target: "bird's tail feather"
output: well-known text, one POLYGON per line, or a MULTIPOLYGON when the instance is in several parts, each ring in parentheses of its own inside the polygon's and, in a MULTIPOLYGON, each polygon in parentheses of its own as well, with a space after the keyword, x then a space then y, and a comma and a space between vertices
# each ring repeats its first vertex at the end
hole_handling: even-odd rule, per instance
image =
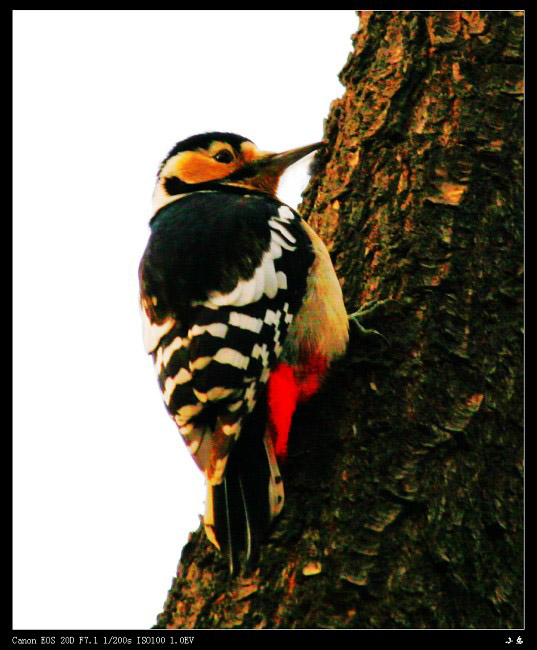
POLYGON ((240 565, 240 554, 244 554, 245 564, 253 560, 261 543, 267 534, 273 520, 283 508, 283 485, 270 436, 266 428, 266 418, 254 412, 246 424, 233 448, 227 463, 224 478, 219 485, 207 485, 207 495, 205 525, 208 537, 220 549, 227 559, 230 573, 235 575, 240 565))

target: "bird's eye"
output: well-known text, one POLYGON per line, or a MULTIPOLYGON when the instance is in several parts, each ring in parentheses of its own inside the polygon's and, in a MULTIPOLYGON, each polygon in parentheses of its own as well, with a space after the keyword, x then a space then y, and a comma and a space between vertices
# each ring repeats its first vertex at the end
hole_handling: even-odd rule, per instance
POLYGON ((225 149, 226 150, 222 150, 215 155, 214 159, 221 163, 229 163, 233 161, 233 155, 229 150, 225 149))

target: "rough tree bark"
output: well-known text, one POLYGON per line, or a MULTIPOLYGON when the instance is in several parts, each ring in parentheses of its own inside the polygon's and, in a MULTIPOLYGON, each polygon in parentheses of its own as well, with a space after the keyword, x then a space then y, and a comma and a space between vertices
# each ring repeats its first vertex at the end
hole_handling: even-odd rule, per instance
POLYGON ((360 12, 360 29, 354 37, 355 48, 341 74, 345 96, 333 102, 324 130, 330 147, 318 158, 301 210, 330 246, 350 312, 373 298, 394 300, 379 304, 362 323, 380 330, 390 343, 354 332, 347 356, 334 370, 322 394, 296 414, 285 473, 286 501, 285 509, 252 574, 229 580, 223 559, 206 540, 201 529, 191 535, 157 627, 188 628, 514 628, 523 626, 523 370, 522 366, 523 258, 523 16, 521 12, 360 12))

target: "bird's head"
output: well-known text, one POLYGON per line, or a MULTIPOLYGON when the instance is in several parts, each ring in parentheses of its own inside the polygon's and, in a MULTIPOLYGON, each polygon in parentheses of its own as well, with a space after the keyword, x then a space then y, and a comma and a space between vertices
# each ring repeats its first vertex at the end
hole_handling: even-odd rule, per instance
POLYGON ((261 151, 248 139, 232 133, 214 132, 193 136, 176 144, 164 160, 158 174, 154 198, 154 212, 181 195, 196 191, 223 186, 236 186, 264 192, 272 196, 276 193, 279 180, 285 169, 308 154, 323 146, 322 142, 279 153, 261 151))

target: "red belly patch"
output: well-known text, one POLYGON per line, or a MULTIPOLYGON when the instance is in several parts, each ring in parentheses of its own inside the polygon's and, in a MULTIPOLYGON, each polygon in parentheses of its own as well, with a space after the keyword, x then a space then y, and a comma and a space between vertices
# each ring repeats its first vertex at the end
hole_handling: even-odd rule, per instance
POLYGON ((292 419, 297 403, 304 402, 315 394, 319 389, 328 366, 326 358, 319 356, 312 356, 305 363, 295 366, 280 362, 272 372, 269 378, 268 385, 269 429, 275 449, 276 454, 280 460, 285 460, 287 453, 288 437, 292 419))

